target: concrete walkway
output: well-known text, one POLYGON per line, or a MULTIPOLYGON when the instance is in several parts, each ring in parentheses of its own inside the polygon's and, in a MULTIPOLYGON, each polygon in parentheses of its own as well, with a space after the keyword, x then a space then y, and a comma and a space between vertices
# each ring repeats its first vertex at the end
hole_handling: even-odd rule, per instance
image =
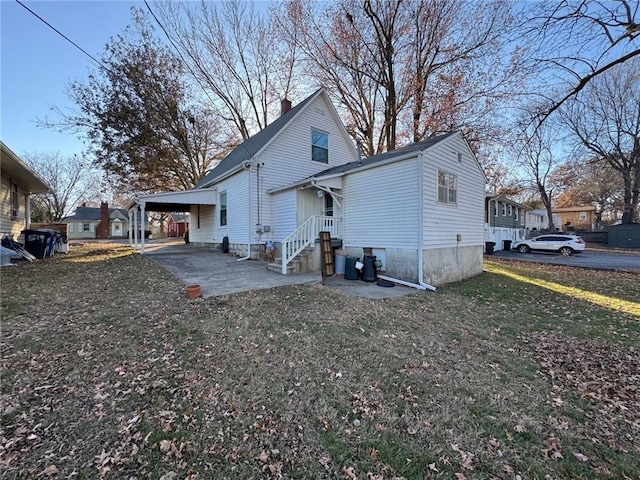
MULTIPOLYGON (((238 257, 222 253, 216 249, 186 244, 181 240, 164 240, 150 240, 145 246, 145 254, 175 276, 185 285, 196 284, 201 285, 202 297, 209 297, 296 284, 323 283, 320 272, 296 275, 283 275, 267 270, 265 261, 249 260, 238 261, 238 257)), ((421 292, 422 291, 399 285, 392 287, 381 287, 373 283, 368 283, 357 280, 345 280, 339 276, 325 278, 325 286, 350 295, 374 299, 388 298, 421 292)))

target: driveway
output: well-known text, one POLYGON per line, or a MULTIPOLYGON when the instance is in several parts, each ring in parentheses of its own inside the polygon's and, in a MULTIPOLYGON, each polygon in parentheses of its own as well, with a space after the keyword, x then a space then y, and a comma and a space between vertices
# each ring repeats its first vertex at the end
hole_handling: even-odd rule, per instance
POLYGON ((526 262, 542 263, 605 270, 622 271, 640 273, 640 255, 626 254, 604 253, 589 251, 567 257, 555 253, 539 252, 532 252, 525 254, 515 251, 498 250, 494 253, 494 257, 526 262))
MULTIPOLYGON (((211 248, 185 244, 181 241, 162 240, 152 241, 145 244, 145 255, 175 276, 185 285, 200 284, 203 297, 219 296, 235 293, 297 284, 322 283, 322 277, 320 272, 295 275, 283 275, 267 270, 265 261, 250 260, 238 261, 238 257, 234 257, 211 248)), ((336 276, 325 278, 325 285, 335 290, 351 295, 374 299, 395 297, 420 292, 415 289, 398 285, 392 288, 379 287, 374 283, 368 283, 357 280, 346 280, 336 276)))

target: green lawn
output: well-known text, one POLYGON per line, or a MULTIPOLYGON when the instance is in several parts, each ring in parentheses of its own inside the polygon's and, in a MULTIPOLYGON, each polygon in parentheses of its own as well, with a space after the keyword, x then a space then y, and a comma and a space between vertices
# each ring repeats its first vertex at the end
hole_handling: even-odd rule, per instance
POLYGON ((349 297, 321 285, 295 286, 207 299, 188 300, 180 283, 150 260, 118 245, 75 247, 69 255, 1 270, 2 423, 0 433, 0 477, 5 478, 242 478, 451 479, 640 478, 640 277, 635 275, 490 260, 481 276, 431 292, 383 301, 349 297))

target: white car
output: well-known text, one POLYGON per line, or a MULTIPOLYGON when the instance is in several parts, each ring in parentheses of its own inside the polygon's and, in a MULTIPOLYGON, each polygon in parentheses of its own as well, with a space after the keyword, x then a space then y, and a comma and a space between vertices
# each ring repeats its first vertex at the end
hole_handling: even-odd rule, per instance
POLYGON ((587 246, 581 237, 575 235, 561 234, 546 234, 532 239, 517 241, 512 245, 512 249, 517 250, 522 253, 528 253, 531 251, 545 251, 558 252, 564 256, 569 256, 575 253, 583 252, 587 246))

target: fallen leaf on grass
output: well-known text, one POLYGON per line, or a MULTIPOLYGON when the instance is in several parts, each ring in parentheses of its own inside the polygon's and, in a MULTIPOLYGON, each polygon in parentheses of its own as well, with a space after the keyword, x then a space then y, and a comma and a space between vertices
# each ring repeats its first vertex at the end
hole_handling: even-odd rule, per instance
POLYGON ((573 452, 574 457, 580 461, 584 462, 588 461, 588 457, 581 453, 573 452))
POLYGON ((354 471, 354 468, 352 467, 344 467, 343 466, 342 471, 350 480, 357 480, 357 476, 354 471))
POLYGON ((428 466, 430 470, 437 472, 439 472, 439 469, 437 467, 435 462, 432 463, 428 465, 428 466))
POLYGON ((45 476, 50 476, 54 475, 58 473, 58 468, 54 465, 50 465, 41 472, 40 473, 38 476, 47 475, 45 476))
POLYGON ((460 473, 455 473, 456 479, 459 480, 466 480, 466 478, 464 474, 460 473))

